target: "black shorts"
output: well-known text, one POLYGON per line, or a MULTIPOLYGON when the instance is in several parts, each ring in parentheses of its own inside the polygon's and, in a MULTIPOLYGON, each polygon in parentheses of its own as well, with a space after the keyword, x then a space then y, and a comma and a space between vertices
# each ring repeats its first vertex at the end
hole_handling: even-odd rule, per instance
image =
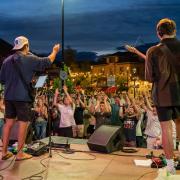
POLYGON ((174 120, 178 118, 180 118, 180 106, 171 106, 169 107, 156 107, 158 116, 160 122, 165 121, 174 120))
POLYGON ((32 106, 31 103, 27 102, 19 101, 7 101, 6 99, 5 104, 5 118, 14 119, 17 117, 17 120, 20 121, 31 121, 32 114, 31 111, 32 106))
POLYGON ((73 135, 72 126, 68 127, 60 128, 59 129, 58 135, 60 136, 67 137, 71 137, 72 139, 73 135))

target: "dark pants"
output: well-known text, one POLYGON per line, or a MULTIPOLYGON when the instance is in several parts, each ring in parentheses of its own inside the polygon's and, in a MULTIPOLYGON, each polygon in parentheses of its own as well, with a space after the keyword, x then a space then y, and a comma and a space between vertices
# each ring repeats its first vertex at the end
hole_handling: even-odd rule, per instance
POLYGON ((143 136, 136 136, 136 143, 137 147, 147 148, 145 147, 147 147, 146 142, 146 141, 143 136))
POLYGON ((59 119, 55 120, 54 121, 53 119, 52 124, 53 135, 55 135, 59 133, 59 119))
POLYGON ((59 129, 58 135, 60 136, 67 137, 73 137, 73 135, 72 126, 68 127, 60 128, 59 129))

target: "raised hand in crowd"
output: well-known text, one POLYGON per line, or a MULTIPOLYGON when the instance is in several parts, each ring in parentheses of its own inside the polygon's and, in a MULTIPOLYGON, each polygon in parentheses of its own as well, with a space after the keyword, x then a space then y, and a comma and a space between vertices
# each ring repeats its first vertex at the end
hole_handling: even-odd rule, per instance
POLYGON ((145 104, 145 108, 146 108, 152 111, 152 106, 149 100, 148 93, 147 92, 143 92, 143 95, 145 104))
POLYGON ((73 103, 73 101, 71 97, 68 92, 68 89, 66 85, 64 85, 63 88, 65 94, 69 100, 72 105, 73 103))
POLYGON ((99 94, 97 96, 97 102, 100 102, 102 100, 102 96, 103 95, 99 94))
POLYGON ((86 102, 84 95, 83 97, 84 103, 81 98, 81 94, 79 93, 78 92, 77 98, 81 106, 81 107, 85 108, 86 107, 85 100, 86 102))
POLYGON ((129 96, 127 92, 123 92, 122 94, 123 94, 127 105, 130 106, 131 104, 131 102, 129 96))
POLYGON ((111 107, 108 101, 108 96, 106 95, 104 95, 104 101, 106 112, 111 112, 111 107))
POLYGON ((57 106, 57 102, 58 104, 57 99, 59 94, 60 94, 58 89, 58 87, 55 91, 53 102, 53 106, 57 106))
POLYGON ((60 93, 59 94, 59 90, 58 87, 55 91, 55 95, 59 95, 60 93))
POLYGON ((108 96, 106 95, 104 95, 104 102, 107 102, 108 100, 108 96))
POLYGON ((64 84, 63 89, 66 94, 68 91, 68 89, 66 85, 65 86, 64 84))

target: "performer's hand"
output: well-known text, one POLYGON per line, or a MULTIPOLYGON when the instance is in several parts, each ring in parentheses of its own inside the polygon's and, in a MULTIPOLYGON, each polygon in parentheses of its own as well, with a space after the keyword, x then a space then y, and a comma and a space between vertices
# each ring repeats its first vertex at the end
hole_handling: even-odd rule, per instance
POLYGON ((134 47, 129 45, 125 45, 125 47, 129 52, 136 53, 137 51, 138 50, 134 47))
POLYGON ((60 44, 55 44, 53 48, 53 52, 54 50, 57 54, 59 52, 60 48, 60 44))

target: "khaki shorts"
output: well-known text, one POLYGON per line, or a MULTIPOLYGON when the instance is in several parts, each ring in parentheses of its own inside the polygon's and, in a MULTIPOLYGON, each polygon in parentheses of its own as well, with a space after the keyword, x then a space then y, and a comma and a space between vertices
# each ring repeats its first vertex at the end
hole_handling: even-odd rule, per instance
POLYGON ((76 125, 76 133, 77 137, 81 137, 80 138, 84 137, 84 125, 76 125))

